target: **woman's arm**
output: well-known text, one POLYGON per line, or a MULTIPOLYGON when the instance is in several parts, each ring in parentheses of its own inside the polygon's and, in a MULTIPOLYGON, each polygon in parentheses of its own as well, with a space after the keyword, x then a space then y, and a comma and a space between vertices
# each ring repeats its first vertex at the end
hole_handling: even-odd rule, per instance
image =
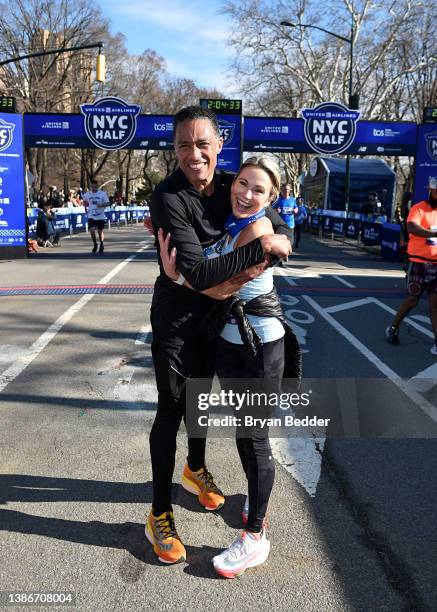
POLYGON ((266 217, 262 217, 262 218, 248 225, 241 231, 239 236, 235 244, 234 249, 244 245, 261 236, 266 235, 273 235, 274 233, 273 226, 270 220, 266 217))

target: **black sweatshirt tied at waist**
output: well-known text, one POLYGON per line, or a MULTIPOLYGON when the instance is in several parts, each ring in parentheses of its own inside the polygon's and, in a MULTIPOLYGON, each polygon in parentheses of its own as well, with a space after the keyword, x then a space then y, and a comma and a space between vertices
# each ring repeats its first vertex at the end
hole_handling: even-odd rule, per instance
POLYGON ((247 302, 235 296, 229 298, 216 304, 205 316, 200 323, 199 329, 209 342, 219 337, 229 317, 232 316, 236 319, 241 338, 245 347, 255 356, 261 344, 261 340, 251 325, 247 315, 274 317, 280 320, 285 330, 284 343, 285 359, 284 378, 302 378, 302 360, 300 347, 295 333, 284 317, 275 287, 271 292, 258 296, 247 302))

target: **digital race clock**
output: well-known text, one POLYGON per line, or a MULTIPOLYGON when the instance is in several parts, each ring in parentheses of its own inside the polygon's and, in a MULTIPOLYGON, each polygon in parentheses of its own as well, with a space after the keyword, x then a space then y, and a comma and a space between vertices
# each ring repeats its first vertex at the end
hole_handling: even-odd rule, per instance
POLYGON ((0 112, 13 113, 17 112, 16 111, 16 100, 14 97, 5 95, 0 95, 0 112))
POLYGON ((203 108, 207 108, 217 113, 222 114, 242 114, 242 100, 218 99, 201 99, 200 104, 203 108))
POLYGON ((437 107, 425 107, 423 113, 423 123, 437 123, 437 107))

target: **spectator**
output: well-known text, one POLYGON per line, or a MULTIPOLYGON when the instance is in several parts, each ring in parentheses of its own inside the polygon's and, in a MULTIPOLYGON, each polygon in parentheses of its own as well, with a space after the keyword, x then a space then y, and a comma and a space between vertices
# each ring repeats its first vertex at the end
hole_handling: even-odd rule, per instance
POLYGON ((55 222, 56 218, 55 214, 51 209, 50 205, 46 202, 38 214, 36 232, 38 245, 46 247, 59 245, 60 241, 61 231, 56 229, 55 222))
POLYGON ((304 197, 299 196, 296 201, 296 205, 297 211, 294 215, 295 219, 295 226, 294 230, 295 232, 294 243, 293 248, 298 250, 301 237, 301 231, 305 223, 308 216, 307 210, 304 204, 304 197))

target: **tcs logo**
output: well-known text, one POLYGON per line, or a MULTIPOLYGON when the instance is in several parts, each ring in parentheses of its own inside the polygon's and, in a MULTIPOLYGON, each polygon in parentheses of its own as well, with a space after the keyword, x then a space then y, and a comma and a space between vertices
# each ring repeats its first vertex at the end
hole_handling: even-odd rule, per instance
POLYGON ((2 119, 0 119, 0 152, 8 148, 12 142, 12 133, 15 127, 15 125, 11 123, 8 123, 2 119))

